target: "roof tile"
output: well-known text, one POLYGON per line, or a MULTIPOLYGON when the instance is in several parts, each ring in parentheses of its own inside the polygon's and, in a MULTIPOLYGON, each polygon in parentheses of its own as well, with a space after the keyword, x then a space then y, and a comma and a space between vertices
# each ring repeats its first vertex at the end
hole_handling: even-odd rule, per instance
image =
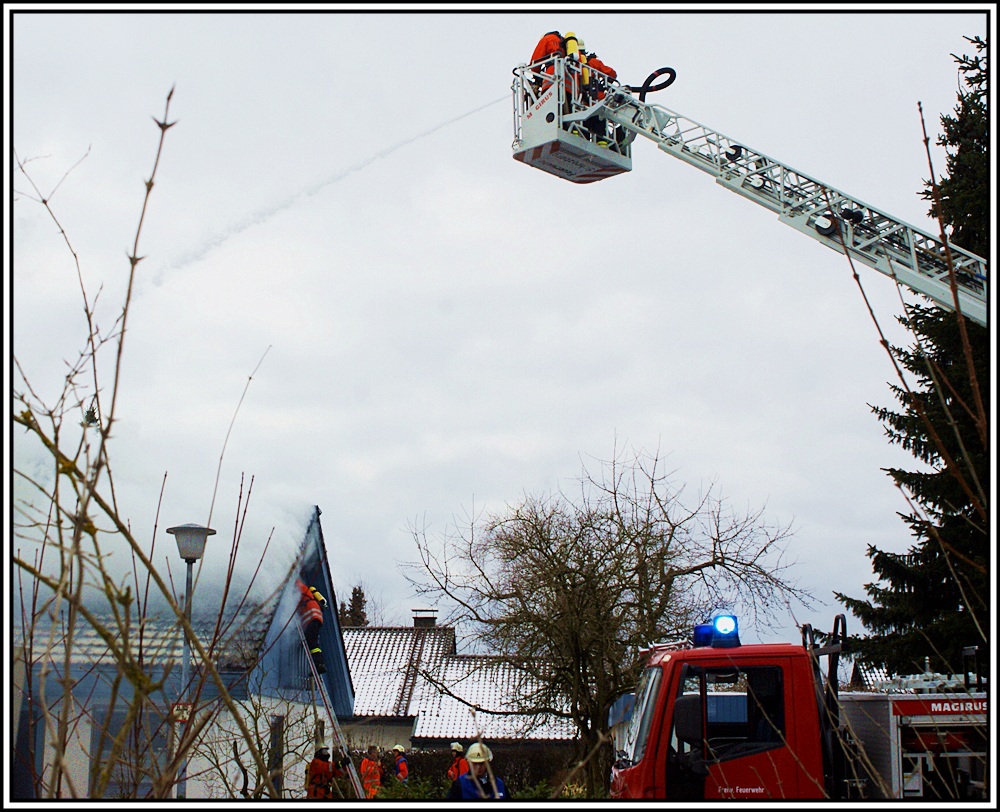
POLYGON ((516 713, 516 699, 532 689, 525 673, 507 661, 495 656, 456 654, 455 629, 447 626, 430 627, 344 627, 343 636, 355 690, 354 716, 416 717, 413 736, 417 738, 475 738, 478 734, 493 740, 516 738, 547 739, 569 739, 575 737, 575 728, 568 719, 544 717, 538 718, 516 713))

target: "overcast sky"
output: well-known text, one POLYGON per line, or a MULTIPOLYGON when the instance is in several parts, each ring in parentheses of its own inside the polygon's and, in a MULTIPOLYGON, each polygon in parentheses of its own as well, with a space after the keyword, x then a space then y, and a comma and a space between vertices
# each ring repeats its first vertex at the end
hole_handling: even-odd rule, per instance
MULTIPOLYGON (((866 546, 902 552, 914 541, 896 514, 908 507, 882 467, 913 464, 910 455, 888 445, 868 404, 895 406, 886 384, 895 375, 846 261, 642 138, 635 145, 632 173, 581 187, 513 161, 512 72, 547 30, 574 31, 631 85, 664 65, 677 70, 675 85, 648 98, 913 225, 936 233, 919 193, 928 174, 918 103, 933 141, 960 88, 953 54, 972 53, 963 36, 987 35, 986 4, 965 11, 806 12, 581 13, 568 8, 500 13, 16 13, 8 19, 13 68, 10 143, 52 205, 75 250, 103 327, 120 312, 130 252, 169 90, 171 121, 140 243, 141 262, 127 332, 117 424, 111 449, 119 505, 138 536, 150 542, 165 474, 156 556, 180 568, 167 526, 208 520, 220 455, 227 440, 211 523, 216 530, 202 577, 221 579, 233 532, 241 475, 254 484, 240 556, 249 570, 272 529, 282 565, 300 541, 312 505, 319 506, 339 599, 364 580, 390 620, 408 623, 415 599, 397 566, 417 556, 407 525, 419 523, 435 535, 471 509, 499 510, 523 497, 564 487, 619 449, 659 452, 675 483, 696 492, 712 483, 738 510, 764 508, 769 522, 793 524, 794 575, 824 603, 763 638, 796 641, 795 621, 831 628, 835 589, 860 598, 872 574, 866 546)), ((17 176, 12 208, 13 351, 38 393, 53 402, 87 334, 72 256, 22 176, 17 176)), ((899 343, 899 294, 888 279, 862 266, 860 280, 884 332, 899 343)), ((33 470, 39 451, 15 430, 15 464, 33 470)), ((944 172, 944 152, 934 147, 935 171, 944 172)))

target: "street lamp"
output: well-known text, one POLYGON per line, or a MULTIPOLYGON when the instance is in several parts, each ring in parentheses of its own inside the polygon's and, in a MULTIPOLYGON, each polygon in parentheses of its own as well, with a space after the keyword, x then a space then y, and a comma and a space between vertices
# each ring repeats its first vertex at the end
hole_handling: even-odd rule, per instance
MULTIPOLYGON (((168 533, 174 535, 180 556, 186 563, 185 617, 190 625, 192 610, 193 566, 196 561, 202 558, 208 536, 217 533, 214 529, 190 523, 166 529, 168 533)), ((181 697, 186 701, 188 691, 189 649, 188 637, 185 630, 183 637, 181 689, 181 697)), ((178 776, 177 799, 185 799, 186 793, 187 757, 182 760, 178 776)))

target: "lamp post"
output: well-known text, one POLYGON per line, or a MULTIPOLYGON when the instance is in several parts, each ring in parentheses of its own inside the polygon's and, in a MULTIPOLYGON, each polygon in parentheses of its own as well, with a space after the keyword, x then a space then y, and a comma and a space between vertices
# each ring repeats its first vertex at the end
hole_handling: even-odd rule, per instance
MULTIPOLYGON (((168 533, 175 536, 179 554, 186 564, 185 617, 190 625, 192 612, 193 564, 203 556, 208 535, 215 535, 216 530, 191 523, 166 529, 168 533)), ((189 651, 189 643, 186 631, 183 633, 183 644, 181 686, 181 696, 186 702, 188 693, 189 651)), ((187 759, 185 756, 179 769, 176 798, 182 800, 186 797, 186 783, 187 759)))

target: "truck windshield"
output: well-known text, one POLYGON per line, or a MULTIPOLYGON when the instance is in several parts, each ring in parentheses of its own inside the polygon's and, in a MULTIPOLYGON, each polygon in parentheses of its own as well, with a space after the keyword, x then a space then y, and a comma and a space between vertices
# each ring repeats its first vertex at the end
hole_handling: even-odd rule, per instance
POLYGON ((652 667, 646 669, 636 689, 635 701, 631 718, 626 729, 623 749, 619 753, 620 759, 628 765, 634 765, 643 758, 656 706, 662 674, 661 667, 652 667))
POLYGON ((710 761, 724 761, 784 746, 786 738, 783 674, 780 666, 726 666, 721 667, 686 667, 674 704, 676 714, 681 703, 694 702, 701 708, 702 696, 707 704, 702 729, 692 738, 683 739, 675 728, 672 732, 671 747, 679 754, 691 748, 702 748, 702 739, 708 747, 706 758, 710 761))

